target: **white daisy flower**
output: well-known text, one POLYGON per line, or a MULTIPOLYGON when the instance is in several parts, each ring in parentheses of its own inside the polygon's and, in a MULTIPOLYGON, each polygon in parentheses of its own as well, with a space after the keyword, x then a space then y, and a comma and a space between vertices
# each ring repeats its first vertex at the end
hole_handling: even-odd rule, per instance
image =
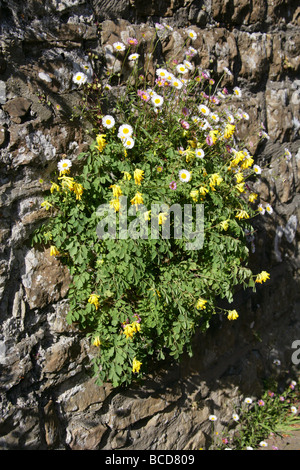
POLYGON ((265 208, 266 212, 270 214, 274 213, 273 212, 273 209, 270 204, 267 204, 265 208))
POLYGON ((219 116, 215 113, 211 112, 213 113, 210 113, 210 117, 213 121, 217 123, 219 120, 219 116))
POLYGON ((249 114, 245 112, 242 112, 242 116, 245 120, 249 120, 249 114))
POLYGON ((255 450, 250 446, 249 446, 245 448, 247 449, 245 450, 255 450))
POLYGON ((239 419, 239 415, 235 413, 233 413, 232 417, 234 421, 238 421, 239 419))
POLYGON ((111 116, 109 115, 107 115, 102 118, 102 123, 105 128, 109 129, 113 127, 115 123, 115 119, 111 116))
POLYGON ((258 210, 263 216, 265 214, 265 210, 262 205, 263 204, 259 204, 258 206, 258 210))
POLYGON ((120 126, 118 132, 118 137, 121 138, 126 138, 131 136, 133 132, 133 127, 128 124, 124 124, 120 126))
POLYGON ((187 73, 188 71, 187 67, 182 63, 180 65, 179 63, 176 67, 177 72, 183 74, 187 73))
POLYGON ((166 79, 166 78, 169 74, 169 73, 166 69, 160 68, 156 70, 157 77, 158 76, 162 78, 166 79))
POLYGON ((207 120, 205 118, 203 121, 199 123, 199 128, 200 126, 201 130, 205 130, 209 128, 211 128, 211 127, 207 120))
POLYGON ((200 119, 199 116, 192 116, 191 119, 195 124, 199 123, 200 119))
POLYGON ((183 82, 179 79, 174 77, 172 81, 171 80, 171 85, 175 88, 180 90, 182 88, 183 84, 183 82))
POLYGON ((223 68, 223 69, 225 73, 229 76, 232 76, 233 75, 231 71, 226 67, 223 68))
POLYGON ((194 48, 190 46, 186 52, 187 57, 188 56, 192 56, 197 55, 197 50, 194 48))
POLYGON ((197 36, 197 33, 192 29, 188 29, 187 32, 187 34, 192 41, 196 40, 197 36))
POLYGON ((244 403, 251 404, 252 404, 253 400, 251 398, 247 397, 246 397, 244 401, 246 402, 244 403))
POLYGON ((242 92, 240 88, 239 87, 235 87, 233 90, 233 92, 236 96, 240 98, 242 96, 242 92))
POLYGON ((73 77, 73 82, 79 85, 83 84, 87 81, 87 77, 84 73, 80 72, 77 72, 73 77))
POLYGON ((253 171, 257 174, 261 174, 261 170, 262 171, 260 166, 256 165, 253 166, 253 171))
POLYGON ((133 53, 129 55, 128 59, 131 61, 136 61, 140 56, 141 55, 137 53, 133 53))
POLYGON ((227 121, 231 124, 233 124, 235 121, 234 117, 232 116, 234 115, 229 114, 227 117, 227 121))
POLYGON ((179 171, 179 177, 180 181, 184 182, 188 182, 190 180, 191 176, 190 172, 187 170, 183 169, 179 171))
POLYGON ((183 63, 183 64, 188 70, 192 71, 194 68, 193 64, 189 61, 188 60, 184 60, 183 63))
POLYGON ((62 159, 62 160, 58 162, 57 166, 60 173, 65 173, 71 168, 72 164, 72 162, 68 159, 62 159))
POLYGON ((209 418, 210 421, 216 421, 217 419, 216 415, 210 415, 209 418))
POLYGON ((297 410, 298 412, 297 407, 293 406, 291 407, 291 411, 293 414, 297 414, 297 410))
POLYGON ((195 156, 198 158, 202 158, 200 159, 204 158, 205 154, 203 150, 204 149, 198 148, 196 148, 195 152, 195 156))
POLYGON ((116 51, 121 52, 125 50, 125 45, 121 42, 117 42, 113 43, 113 46, 116 51))
POLYGON ((267 447, 268 445, 265 441, 261 441, 259 444, 260 447, 267 447))
POLYGON ((135 143, 133 138, 131 137, 126 137, 128 138, 124 138, 123 137, 122 142, 125 148, 129 149, 133 148, 134 144, 135 143))
POLYGON ((210 111, 208 107, 202 104, 198 106, 198 108, 201 113, 206 116, 208 116, 210 113, 210 111))
POLYGON ((281 365, 281 361, 278 359, 274 359, 273 364, 278 365, 278 366, 281 365))
POLYGON ((159 95, 155 94, 156 95, 152 96, 151 100, 155 107, 161 107, 164 101, 163 97, 159 95))

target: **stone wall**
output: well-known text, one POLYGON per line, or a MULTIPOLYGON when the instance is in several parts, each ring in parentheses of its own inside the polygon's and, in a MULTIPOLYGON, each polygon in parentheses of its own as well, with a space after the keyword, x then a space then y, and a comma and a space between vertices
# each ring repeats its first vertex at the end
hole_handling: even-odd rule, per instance
POLYGON ((0 273, 1 321, 0 344, 1 399, 0 449, 197 449, 208 440, 209 414, 219 415, 218 427, 227 422, 241 393, 256 397, 261 392, 263 380, 273 374, 283 378, 300 372, 291 362, 292 342, 300 337, 299 253, 300 185, 299 115, 300 93, 300 9, 295 2, 287 0, 156 0, 150 3, 139 0, 23 0, 1 0, 0 73, 0 114, 1 188, 0 228, 1 250, 0 273), (257 123, 263 122, 269 137, 262 146, 253 141, 253 149, 259 164, 271 163, 267 176, 256 184, 262 200, 270 201, 275 211, 271 216, 256 219, 255 251, 250 258, 256 273, 265 268, 271 275, 271 280, 255 292, 237 293, 235 302, 241 318, 232 325, 217 318, 206 336, 196 336, 193 358, 184 357, 179 364, 166 363, 158 370, 152 371, 143 383, 134 385, 126 390, 113 390, 109 384, 100 388, 95 385, 89 370, 93 350, 82 334, 65 323, 69 274, 47 251, 30 247, 30 237, 34 230, 49 215, 40 206, 45 182, 64 153, 76 163, 76 156, 90 143, 84 124, 70 120, 73 108, 80 98, 72 80, 73 73, 89 62, 90 52, 98 57, 95 66, 101 75, 105 61, 109 59, 106 45, 125 35, 143 38, 147 51, 147 41, 156 21, 165 22, 174 28, 162 43, 163 54, 182 44, 181 32, 190 24, 199 34, 194 46, 199 52, 200 66, 220 71, 225 66, 232 70, 231 86, 238 85, 243 91, 244 110, 251 116, 243 131, 245 137, 252 134, 257 123), (286 147, 294 155, 289 162, 282 158, 286 147), (274 366, 273 359, 280 359, 281 367, 274 366))

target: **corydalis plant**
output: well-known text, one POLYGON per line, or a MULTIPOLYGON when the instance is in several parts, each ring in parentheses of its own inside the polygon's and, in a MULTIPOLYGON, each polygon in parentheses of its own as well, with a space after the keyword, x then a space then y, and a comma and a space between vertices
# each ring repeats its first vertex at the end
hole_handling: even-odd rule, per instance
MULTIPOLYGON (((257 204, 258 195, 251 189, 251 181, 258 173, 253 169, 254 159, 245 147, 237 144, 236 133, 240 120, 244 118, 240 110, 240 89, 230 93, 217 85, 208 71, 200 71, 193 62, 194 48, 188 59, 158 66, 152 81, 147 81, 147 74, 141 75, 137 56, 132 56, 136 42, 131 43, 115 46, 115 54, 124 54, 124 68, 127 61, 133 62, 131 79, 124 84, 116 106, 101 115, 101 124, 97 129, 89 152, 79 156, 84 162, 81 173, 76 175, 68 158, 58 162, 58 173, 53 176, 53 185, 43 204, 51 215, 48 223, 35 234, 34 240, 51 246, 51 254, 68 265, 72 278, 68 296, 70 309, 66 319, 86 331, 98 352, 94 360, 95 374, 100 382, 110 381, 116 386, 130 383, 133 379, 142 377, 148 371, 148 365, 169 355, 177 359, 185 351, 192 355, 191 342, 196 330, 205 331, 209 326, 212 315, 220 311, 232 322, 240 316, 236 310, 218 308, 218 299, 222 298, 231 303, 236 286, 255 288, 256 282, 265 282, 270 276, 264 271, 256 277, 247 266, 248 253, 247 234, 251 233, 250 221, 259 211, 257 204), (121 197, 126 197, 132 207, 127 215, 128 223, 134 223, 141 215, 146 222, 152 217, 151 204, 162 204, 163 210, 155 216, 161 230, 158 237, 151 238, 150 224, 147 228, 147 237, 122 238, 116 237, 98 238, 99 205, 108 204, 116 218, 116 230, 120 226, 121 197), (168 207, 204 204, 204 243, 201 250, 186 250, 186 238, 163 238, 162 229, 167 222, 174 226, 168 207), (141 206, 147 210, 141 214, 141 206)), ((110 102, 110 87, 102 86, 96 109, 110 102)), ((185 42, 194 41, 193 32, 189 31, 185 42)), ((88 85, 81 76, 83 90, 89 90, 88 85)))

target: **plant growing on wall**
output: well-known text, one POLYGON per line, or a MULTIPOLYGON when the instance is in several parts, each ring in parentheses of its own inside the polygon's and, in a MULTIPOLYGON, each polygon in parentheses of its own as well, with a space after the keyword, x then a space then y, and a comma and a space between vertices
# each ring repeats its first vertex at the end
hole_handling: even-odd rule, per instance
POLYGON ((213 315, 220 311, 231 321, 238 318, 238 311, 219 309, 217 302, 221 297, 231 303, 236 286, 256 288, 254 284, 266 281, 270 276, 266 271, 255 276, 247 266, 249 251, 247 237, 251 231, 251 218, 261 211, 273 211, 271 207, 257 207, 256 200, 258 195, 251 191, 247 181, 261 171, 247 149, 237 141, 236 132, 240 121, 248 117, 241 109, 241 90, 236 87, 230 92, 215 82, 208 70, 200 70, 193 61, 197 51, 192 47, 196 32, 187 30, 185 59, 157 65, 154 78, 147 73, 148 63, 141 65, 136 40, 130 37, 127 44, 117 42, 113 44, 115 57, 123 56, 122 70, 129 66, 131 71, 124 86, 119 86, 118 97, 113 108, 109 108, 115 90, 122 75, 110 74, 105 85, 95 78, 93 82, 88 81, 84 72, 75 75, 74 80, 81 88, 85 99, 82 110, 84 116, 92 117, 95 133, 93 142, 88 152, 77 156, 83 161, 81 173, 74 174, 71 161, 67 157, 60 160, 42 205, 49 210, 49 220, 36 231, 32 242, 50 246, 50 254, 57 257, 69 267, 72 280, 68 293, 69 303, 68 323, 75 323, 89 335, 98 352, 94 360, 94 370, 99 382, 110 381, 115 386, 128 383, 146 374, 148 365, 169 355, 177 359, 185 351, 192 355, 191 342, 196 330, 206 331, 213 315), (88 99, 97 91, 97 102, 88 99))

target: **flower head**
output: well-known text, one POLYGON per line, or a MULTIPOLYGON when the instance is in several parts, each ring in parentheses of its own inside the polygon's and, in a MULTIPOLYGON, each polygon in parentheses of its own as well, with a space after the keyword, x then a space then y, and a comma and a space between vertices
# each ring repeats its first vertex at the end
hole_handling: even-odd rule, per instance
POLYGON ((93 344, 94 346, 98 347, 102 344, 101 343, 99 336, 97 335, 94 339, 93 344))
POLYGON ((105 139, 106 135, 104 134, 98 134, 96 137, 96 141, 97 145, 96 147, 98 148, 99 152, 102 152, 104 149, 106 145, 106 141, 105 139))
POLYGON ((228 311, 228 315, 227 316, 228 320, 236 320, 239 316, 237 311, 235 310, 230 310, 232 311, 228 311))
POLYGON ((164 98, 162 96, 155 94, 156 95, 152 96, 151 100, 154 106, 157 107, 161 107, 164 101, 164 98))
POLYGON ((141 185, 141 183, 144 178, 144 171, 140 169, 135 169, 134 174, 134 176, 135 184, 140 185, 141 185))
POLYGON ((53 245, 51 246, 50 247, 50 256, 58 256, 60 253, 58 249, 53 245))
POLYGON ((87 77, 84 73, 80 72, 77 72, 73 77, 73 82, 79 85, 86 83, 87 79, 87 77))
POLYGON ((124 124, 120 126, 118 130, 118 137, 122 139, 122 138, 126 138, 131 136, 133 132, 133 129, 131 125, 127 124, 124 124))
POLYGON ((270 274, 265 271, 263 271, 257 275, 255 282, 258 283, 262 283, 269 279, 270 279, 270 274))
POLYGON ((135 358, 133 359, 133 363, 132 372, 134 373, 138 373, 140 370, 140 366, 141 368, 142 363, 135 358))
POLYGON ((186 74, 188 72, 188 68, 182 63, 181 63, 177 65, 176 68, 177 72, 181 74, 186 74))
POLYGON ((133 198, 131 200, 131 204, 136 206, 137 209, 139 204, 143 204, 143 200, 142 195, 140 192, 137 192, 133 198))
POLYGON ((187 32, 187 34, 192 41, 196 40, 197 36, 196 32, 192 29, 188 29, 187 32))
POLYGON ((121 42, 115 42, 114 44, 113 42, 113 47, 116 51, 121 52, 125 50, 125 45, 121 42))
POLYGON ((173 181, 169 184, 169 188, 173 190, 176 190, 177 186, 176 182, 174 181, 173 181))
POLYGON ((190 181, 191 177, 191 173, 187 170, 183 169, 179 171, 179 178, 181 182, 186 182, 190 181))
POLYGON ((198 309, 199 311, 199 309, 203 310, 206 309, 205 303, 206 304, 207 302, 208 301, 202 298, 199 298, 196 304, 196 309, 198 309))
POLYGON ((64 175, 64 174, 68 173, 72 165, 72 162, 68 159, 62 159, 62 160, 58 162, 58 169, 60 173, 60 175, 64 175))
POLYGON ((253 171, 257 174, 261 174, 262 170, 260 166, 258 165, 254 165, 253 167, 253 171))
POLYGON ((135 61, 141 56, 137 53, 132 53, 134 54, 130 54, 128 58, 130 61, 135 61))
POLYGON ((240 98, 242 95, 241 89, 239 87, 235 87, 233 90, 234 95, 240 98))
POLYGON ((210 415, 209 418, 209 420, 213 422, 216 421, 217 421, 217 416, 215 415, 210 415))
POLYGON ((198 158, 202 158, 200 159, 204 158, 205 154, 202 148, 196 148, 195 151, 195 156, 198 158))
POLYGON ((102 118, 102 123, 105 128, 109 129, 113 127, 115 123, 115 119, 111 116, 109 115, 107 115, 102 118))
POLYGON ((98 310, 99 306, 99 296, 95 294, 91 294, 88 300, 88 304, 89 303, 95 306, 96 310, 98 310))

